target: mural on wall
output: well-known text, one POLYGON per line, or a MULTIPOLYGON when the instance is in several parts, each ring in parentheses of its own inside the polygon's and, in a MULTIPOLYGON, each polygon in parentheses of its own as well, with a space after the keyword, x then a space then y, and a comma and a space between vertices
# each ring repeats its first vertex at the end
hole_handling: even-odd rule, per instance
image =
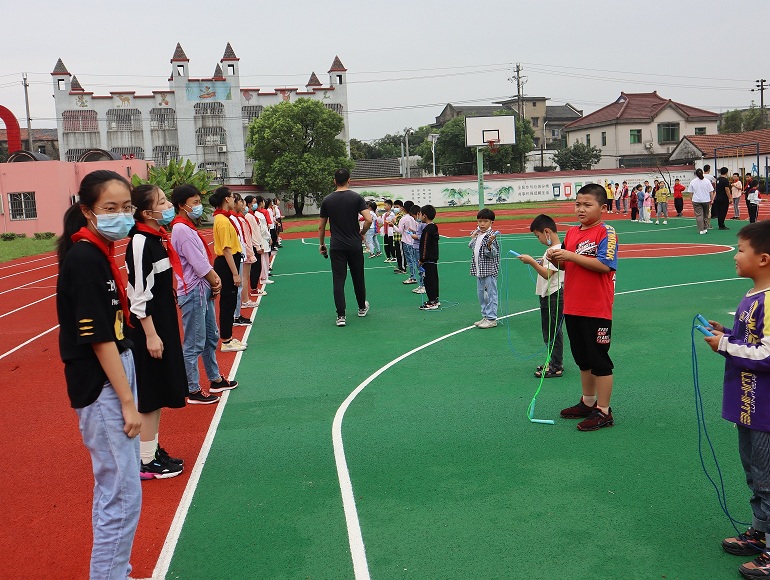
POLYGON ((281 89, 276 89, 276 92, 280 94, 281 96, 282 101, 290 101, 291 94, 291 90, 281 89))
POLYGON ((159 94, 159 99, 158 106, 169 106, 170 104, 167 98, 167 93, 163 92, 162 92, 160 93, 159 94))
POLYGON ((118 101, 117 107, 130 107, 131 105, 131 100, 130 96, 126 95, 115 95, 115 98, 119 100, 118 101))
POLYGON ((76 102, 77 106, 85 108, 89 107, 87 98, 83 95, 76 95, 76 102))
POLYGON ((249 91, 245 89, 242 93, 243 99, 248 103, 252 100, 254 95, 249 91))
POLYGON ((209 81, 191 81, 187 83, 186 95, 187 101, 195 101, 212 99, 215 100, 232 100, 231 85, 228 83, 213 83, 209 81))

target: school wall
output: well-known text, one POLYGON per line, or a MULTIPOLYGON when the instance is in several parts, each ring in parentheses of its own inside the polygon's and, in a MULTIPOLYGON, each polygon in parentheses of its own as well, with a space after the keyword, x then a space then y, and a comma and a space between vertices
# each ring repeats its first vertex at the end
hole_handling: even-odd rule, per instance
POLYGON ((8 163, 0 163, 0 232, 11 232, 31 237, 36 233, 48 232, 61 233, 63 215, 73 202, 78 191, 80 181, 84 176, 93 171, 103 169, 115 171, 130 180, 132 175, 137 174, 143 179, 147 178, 148 162, 141 160, 120 160, 83 163, 71 163, 60 161, 47 161, 8 163), (34 193, 34 204, 37 215, 34 219, 11 219, 10 194, 23 192, 34 193))

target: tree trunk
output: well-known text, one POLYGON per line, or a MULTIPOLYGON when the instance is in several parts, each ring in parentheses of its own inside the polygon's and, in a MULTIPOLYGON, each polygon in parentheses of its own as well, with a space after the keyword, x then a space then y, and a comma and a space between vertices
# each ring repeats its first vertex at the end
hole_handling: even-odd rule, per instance
POLYGON ((299 217, 303 216, 303 211, 305 203, 304 200, 304 195, 300 193, 295 192, 293 195, 293 202, 296 216, 299 217))

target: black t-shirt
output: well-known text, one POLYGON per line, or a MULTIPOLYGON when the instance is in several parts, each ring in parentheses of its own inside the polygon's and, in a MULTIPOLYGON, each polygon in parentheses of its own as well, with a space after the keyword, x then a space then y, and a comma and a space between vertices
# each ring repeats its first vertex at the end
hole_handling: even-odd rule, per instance
POLYGON ((332 192, 322 202, 320 208, 320 217, 329 219, 330 226, 331 250, 346 250, 361 249, 361 239, 358 216, 361 212, 368 209, 364 198, 353 190, 343 190, 332 192))
POLYGON ((107 259, 98 248, 87 241, 76 242, 68 253, 60 269, 57 284, 57 310, 60 327, 59 338, 60 355, 64 363, 68 394, 73 408, 82 408, 91 404, 98 398, 107 379, 92 347, 92 343, 115 342, 120 353, 133 346, 123 334, 123 313, 114 279, 107 259))
POLYGON ((437 225, 434 223, 429 223, 425 225, 421 235, 419 259, 423 262, 438 262, 439 258, 439 233, 437 225))
POLYGON ((729 200, 730 196, 728 192, 730 189, 730 184, 728 178, 721 176, 717 179, 715 189, 715 197, 725 200, 729 200))

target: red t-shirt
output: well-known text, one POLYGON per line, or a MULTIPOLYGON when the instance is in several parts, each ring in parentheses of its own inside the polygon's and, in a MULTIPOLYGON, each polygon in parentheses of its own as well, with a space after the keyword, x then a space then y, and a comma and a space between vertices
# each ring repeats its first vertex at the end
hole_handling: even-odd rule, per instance
POLYGON ((563 243, 563 248, 574 253, 595 258, 612 269, 608 273, 603 273, 590 270, 569 261, 565 263, 564 290, 564 314, 599 318, 611 320, 614 299, 618 249, 617 236, 613 227, 601 222, 587 229, 580 229, 580 226, 573 226, 568 230, 563 243))
POLYGON ((674 198, 682 198, 682 194, 686 187, 680 183, 679 184, 675 184, 673 188, 674 192, 674 198))

